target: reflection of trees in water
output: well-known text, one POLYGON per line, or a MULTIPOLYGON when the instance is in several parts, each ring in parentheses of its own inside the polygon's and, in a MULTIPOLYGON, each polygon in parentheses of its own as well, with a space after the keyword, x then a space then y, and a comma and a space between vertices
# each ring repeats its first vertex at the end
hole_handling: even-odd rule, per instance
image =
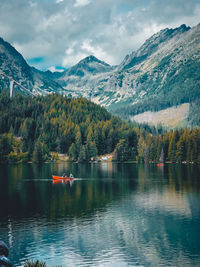
POLYGON ((187 218, 191 218, 193 216, 199 216, 199 205, 197 200, 199 195, 200 188, 199 171, 199 166, 172 165, 165 165, 161 171, 156 165, 150 164, 144 166, 140 165, 138 172, 138 185, 137 189, 138 195, 137 201, 139 206, 143 207, 144 209, 152 212, 156 211, 183 216, 187 218))
MULTIPOLYGON (((36 213, 56 221, 60 217, 65 217, 69 218, 75 216, 81 216, 95 212, 97 209, 101 209, 114 200, 129 193, 131 190, 135 189, 135 179, 129 180, 130 177, 135 178, 137 172, 135 166, 134 168, 129 165, 125 167, 121 164, 104 163, 102 164, 68 164, 45 164, 41 165, 29 164, 10 166, 10 171, 6 168, 7 172, 6 176, 7 176, 11 173, 10 177, 6 177, 9 181, 3 188, 8 188, 9 195, 3 195, 7 202, 6 207, 3 214, 18 218, 34 217, 36 213), (51 182, 51 173, 58 173, 68 172, 72 172, 75 177, 79 177, 79 179, 74 181, 73 187, 68 184, 53 185, 51 182)), ((2 186, 0 190, 2 192, 2 186)))
POLYGON ((115 163, 83 164, 78 164, 62 163, 60 164, 45 164, 41 165, 27 164, 21 164, 7 167, 1 166, 6 179, 1 179, 1 189, 0 187, 2 203, 7 198, 7 204, 3 208, 2 214, 10 213, 13 216, 21 217, 31 216, 37 213, 44 215, 54 220, 60 216, 65 216, 69 217, 77 216, 81 216, 86 213, 93 212, 97 209, 101 209, 114 200, 122 196, 125 196, 132 191, 141 190, 145 192, 154 190, 159 191, 170 191, 174 193, 189 192, 199 192, 200 187, 199 172, 199 167, 195 165, 180 165, 176 164, 166 165, 162 168, 158 168, 155 164, 119 164, 115 163), (68 173, 72 172, 75 177, 81 178, 74 183, 71 188, 69 184, 53 186, 50 181, 52 173, 61 174, 64 172, 68 173))
POLYGON ((104 164, 92 165, 77 165, 74 168, 74 173, 79 173, 81 178, 80 180, 75 180, 73 185, 70 189, 65 187, 53 187, 53 199, 51 199, 52 202, 50 206, 50 210, 49 214, 51 219, 53 220, 60 216, 66 216, 70 217, 77 216, 91 216, 91 213, 95 212, 98 210, 105 210, 107 204, 124 196, 130 193, 133 188, 135 183, 134 180, 129 180, 129 175, 125 174, 124 169, 121 165, 113 165, 111 168, 111 164, 106 165, 104 162, 104 164))
POLYGON ((196 165, 170 164, 165 164, 164 166, 160 167, 154 164, 137 164, 138 177, 138 185, 141 190, 150 190, 154 189, 161 190, 165 189, 173 191, 178 192, 186 193, 191 191, 196 192, 200 192, 200 178, 199 180, 200 172, 200 165, 196 165))
MULTIPOLYGON (((45 164, 39 167, 35 165, 21 165, 4 168, 6 179, 0 179, 0 196, 4 196, 8 201, 7 209, 3 213, 9 212, 11 220, 16 219, 15 232, 16 240, 28 239, 31 244, 38 242, 44 245, 47 253, 50 245, 54 248, 61 248, 60 255, 64 255, 65 244, 85 260, 99 261, 105 257, 104 252, 108 253, 108 259, 120 255, 126 263, 134 263, 138 260, 139 264, 150 265, 153 261, 157 266, 162 263, 165 267, 170 261, 175 266, 180 266, 183 262, 187 265, 195 266, 199 261, 199 253, 196 248, 200 245, 197 237, 199 224, 199 208, 197 212, 198 218, 194 224, 192 215, 188 213, 187 204, 191 208, 193 202, 189 203, 189 198, 193 201, 190 193, 199 193, 199 170, 198 166, 165 165, 163 169, 158 169, 156 165, 150 164, 146 165, 140 164, 104 164, 45 164), (63 172, 71 172, 82 179, 74 181, 72 187, 68 184, 54 184, 46 179, 51 179, 51 173, 58 171, 63 172), (196 252, 196 260, 189 255, 195 255, 196 252), (13 177, 8 176, 12 173, 13 177)), ((20 240, 15 252, 24 255, 30 253, 30 248, 20 240)))
POLYGON ((54 220, 60 217, 66 217, 81 216, 85 214, 90 214, 99 209, 105 208, 107 204, 129 194, 133 191, 139 191, 147 192, 153 190, 159 192, 168 192, 172 192, 175 200, 175 194, 185 192, 199 192, 200 187, 199 172, 199 167, 194 165, 165 165, 162 169, 153 164, 119 164, 115 163, 83 164, 78 164, 62 163, 60 164, 47 164, 39 165, 29 164, 10 166, 6 168, 2 167, 4 172, 8 179, 1 180, 1 195, 2 201, 8 200, 6 205, 3 209, 2 214, 10 214, 15 217, 27 217, 32 216, 36 213, 54 220), (64 172, 69 173, 71 172, 80 179, 74 182, 73 187, 68 184, 60 185, 52 185, 50 181, 52 173, 61 174, 64 172), (8 190, 3 189, 8 188, 8 190))
POLYGON ((171 190, 178 191, 185 193, 192 191, 193 192, 199 192, 200 188, 200 181, 199 177, 200 173, 200 166, 198 165, 191 165, 169 164, 168 167, 169 187, 170 185, 171 190))

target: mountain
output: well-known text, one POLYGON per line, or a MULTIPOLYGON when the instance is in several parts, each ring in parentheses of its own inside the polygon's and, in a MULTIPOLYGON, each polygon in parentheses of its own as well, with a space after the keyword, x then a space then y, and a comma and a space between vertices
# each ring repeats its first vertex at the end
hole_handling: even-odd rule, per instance
POLYGON ((83 59, 77 64, 68 70, 63 73, 61 77, 76 76, 82 77, 88 75, 96 75, 96 74, 108 72, 112 70, 112 67, 108 64, 102 61, 91 55, 83 59))
POLYGON ((55 80, 74 96, 83 96, 93 101, 106 107, 126 119, 132 119, 134 115, 148 111, 158 111, 185 103, 189 103, 190 107, 200 96, 200 37, 200 24, 192 28, 188 27, 184 24, 179 27, 174 29, 164 29, 150 37, 138 50, 126 56, 122 63, 118 66, 112 67, 105 63, 98 60, 91 56, 81 61, 75 66, 68 70, 55 80))
MULTIPOLYGON (((146 111, 158 111, 185 103, 188 103, 189 107, 189 111, 186 117, 186 121, 190 120, 190 124, 196 124, 193 120, 194 110, 199 110, 200 98, 200 24, 190 29, 184 25, 174 30, 166 29, 156 34, 146 41, 144 45, 136 52, 125 58, 124 62, 119 67, 119 69, 123 74, 122 86, 124 89, 131 80, 132 96, 126 100, 129 105, 124 108, 120 108, 115 112, 121 115, 125 118, 134 119, 134 115, 142 113, 146 111)), ((199 124, 199 121, 195 122, 199 124)))
MULTIPOLYGON (((29 66, 26 62, 22 55, 12 46, 7 42, 0 38, 0 71, 3 71, 6 75, 10 77, 23 86, 27 89, 26 94, 30 91, 32 94, 36 95, 40 94, 44 95, 53 92, 63 92, 63 88, 57 83, 48 77, 45 73, 34 68, 29 66)), ((9 88, 9 79, 5 78, 2 79, 2 75, 0 75, 0 89, 9 88)), ((15 86, 15 90, 17 90, 21 87, 15 86)))
MULTIPOLYGON (((22 57, 12 46, 0 39, 0 67, 6 74, 11 76, 35 94, 47 94, 53 92, 57 92, 68 96, 77 97, 82 96, 96 103, 106 107, 114 113, 126 119, 135 120, 142 122, 150 122, 149 118, 156 115, 159 124, 165 121, 163 114, 170 116, 172 109, 176 114, 184 112, 183 116, 177 116, 173 122, 173 126, 188 125, 200 125, 200 120, 198 115, 200 112, 200 24, 191 28, 183 24, 179 27, 174 29, 163 29, 146 40, 144 44, 137 50, 126 56, 122 63, 117 66, 111 66, 91 55, 83 59, 74 66, 61 73, 57 72, 53 73, 49 71, 43 72, 29 66, 22 57), (154 112, 161 112, 157 114, 154 112)), ((8 87, 8 81, 0 79, 0 87, 8 87)), ((167 122, 167 126, 171 126, 167 122)))
POLYGON ((176 37, 180 35, 178 34, 184 33, 191 29, 191 28, 183 24, 178 28, 173 29, 169 29, 167 28, 153 35, 153 36, 146 40, 144 44, 135 52, 129 55, 127 55, 122 63, 119 67, 119 70, 124 70, 129 69, 137 65, 145 60, 151 55, 158 50, 160 46, 170 40, 174 37, 176 37))
POLYGON ((57 82, 64 87, 69 94, 76 97, 83 96, 94 101, 94 99, 96 92, 99 92, 102 83, 106 82, 115 68, 91 55, 82 60, 74 66, 60 74, 56 81, 57 82), (108 73, 108 78, 107 76, 108 73))

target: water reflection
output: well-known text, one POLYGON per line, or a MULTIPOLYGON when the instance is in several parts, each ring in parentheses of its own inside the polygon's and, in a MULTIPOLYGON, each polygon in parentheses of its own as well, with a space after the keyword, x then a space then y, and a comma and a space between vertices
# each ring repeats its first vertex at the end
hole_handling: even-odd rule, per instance
POLYGON ((54 184, 70 184, 70 186, 72 186, 74 182, 74 180, 69 180, 60 179, 56 180, 54 180, 53 179, 52 184, 56 185, 54 184))
POLYGON ((149 266, 196 266, 200 264, 200 255, 199 251, 200 243, 199 235, 200 209, 199 205, 200 193, 199 168, 195 166, 167 165, 160 169, 155 165, 117 164, 108 163, 98 164, 64 164, 46 164, 39 166, 33 164, 9 166, 1 166, 0 191, 0 203, 2 203, 0 218, 0 236, 11 247, 10 256, 17 267, 28 258, 35 258, 46 260, 49 266, 57 265, 68 266, 134 266, 138 265, 149 266), (60 182, 55 184, 51 177, 52 173, 59 174, 72 172, 76 178, 72 184, 60 182))

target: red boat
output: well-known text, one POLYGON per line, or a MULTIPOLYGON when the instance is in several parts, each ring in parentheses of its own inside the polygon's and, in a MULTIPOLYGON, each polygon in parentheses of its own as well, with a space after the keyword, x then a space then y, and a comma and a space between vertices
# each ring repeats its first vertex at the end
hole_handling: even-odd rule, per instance
POLYGON ((56 180, 73 180, 74 178, 75 177, 71 177, 63 176, 65 177, 61 176, 58 176, 52 175, 53 179, 56 180))
POLYGON ((158 163, 157 166, 160 167, 165 165, 162 163, 158 163))

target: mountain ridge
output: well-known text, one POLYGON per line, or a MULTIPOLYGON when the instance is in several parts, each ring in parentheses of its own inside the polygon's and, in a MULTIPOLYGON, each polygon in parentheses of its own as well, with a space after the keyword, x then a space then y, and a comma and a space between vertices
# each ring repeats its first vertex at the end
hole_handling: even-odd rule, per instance
POLYGON ((146 40, 142 46, 136 51, 132 52, 131 54, 126 56, 124 61, 119 65, 121 66, 125 66, 121 69, 124 70, 130 68, 134 66, 134 63, 136 63, 136 64, 140 62, 140 60, 142 61, 152 54, 160 44, 172 38, 176 35, 182 33, 183 33, 191 29, 191 27, 188 27, 184 24, 181 25, 181 26, 174 29, 172 29, 166 28, 156 33, 146 40), (135 58, 135 62, 134 61, 135 58), (131 64, 132 62, 132 66, 131 64))
MULTIPOLYGON (((170 107, 187 103, 193 108, 198 109, 200 96, 200 24, 191 28, 184 24, 174 29, 164 29, 153 35, 148 39, 144 43, 139 49, 126 56, 120 65, 116 66, 111 66, 91 55, 81 60, 75 65, 61 73, 48 71, 44 72, 40 71, 29 66, 16 50, 12 47, 10 58, 5 59, 5 51, 2 47, 2 41, 9 51, 10 46, 6 46, 6 42, 0 39, 0 68, 8 74, 13 74, 16 79, 36 95, 39 94, 60 93, 64 95, 75 97, 84 97, 94 102, 103 106, 124 118, 129 119, 135 115, 148 111, 158 111, 170 107), (16 59, 11 55, 16 54, 16 59), (18 57, 20 58, 15 64, 18 57)), ((0 87, 6 83, 0 80, 0 87)))
MULTIPOLYGON (((62 84, 62 78, 57 80, 56 81, 64 86, 65 89, 71 91, 73 96, 78 96, 82 95, 87 98, 112 110, 118 109, 120 106, 125 107, 128 105, 134 105, 147 98, 160 94, 162 90, 166 95, 169 85, 172 87, 172 83, 177 83, 171 79, 175 80, 184 69, 186 74, 188 70, 184 68, 186 64, 188 68, 192 65, 194 70, 194 65, 199 62, 194 58, 195 54, 199 55, 198 42, 192 44, 191 37, 194 42, 195 38, 198 40, 200 35, 199 30, 200 26, 198 25, 192 28, 188 27, 184 24, 174 29, 164 29, 150 37, 138 50, 125 57, 125 60, 118 66, 117 66, 110 71, 102 73, 95 73, 94 75, 79 77, 75 75, 72 80, 66 75, 64 79, 65 83, 62 84), (194 62, 191 62, 191 58, 194 62)), ((172 92, 175 88, 171 88, 172 92)))

